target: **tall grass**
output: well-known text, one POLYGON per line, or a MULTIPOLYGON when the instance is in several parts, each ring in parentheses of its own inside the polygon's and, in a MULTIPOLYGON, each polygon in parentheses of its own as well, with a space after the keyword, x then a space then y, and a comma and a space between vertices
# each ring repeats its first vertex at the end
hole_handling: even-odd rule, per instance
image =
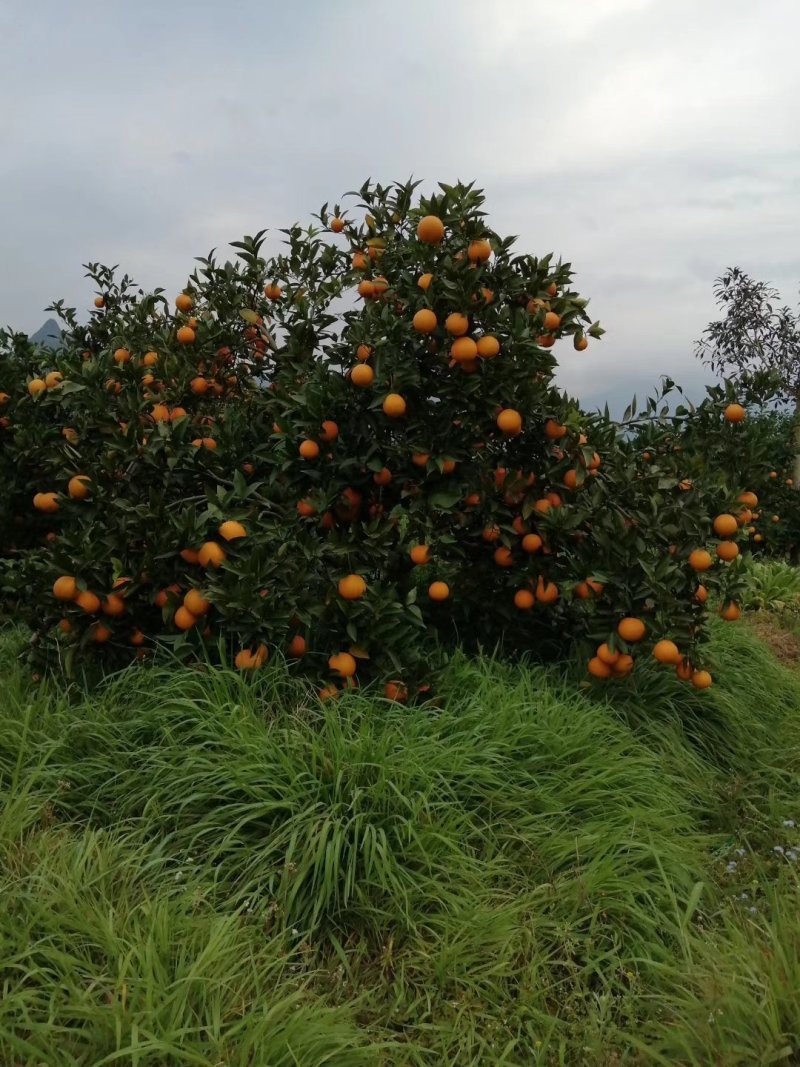
POLYGON ((91 695, 27 681, 11 632, 0 646, 0 788, 6 801, 0 821, 0 890, 7 909, 0 921, 0 1062, 19 1064, 350 1064, 421 1065, 672 1063, 743 1065, 776 1062, 800 1045, 800 922, 792 852, 800 762, 800 679, 777 664, 743 626, 717 626, 713 646, 719 685, 704 695, 648 669, 631 686, 587 691, 566 673, 458 656, 451 665, 439 707, 401 708, 367 692, 324 706, 276 666, 254 684, 224 670, 135 670, 119 675, 91 695))

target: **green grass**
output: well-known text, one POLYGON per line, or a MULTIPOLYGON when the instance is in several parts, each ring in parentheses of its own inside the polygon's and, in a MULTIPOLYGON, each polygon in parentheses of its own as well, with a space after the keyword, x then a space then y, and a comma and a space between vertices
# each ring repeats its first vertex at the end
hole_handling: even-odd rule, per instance
POLYGON ((32 683, 17 657, 22 636, 8 631, 0 643, 0 886, 0 1063, 21 1065, 349 1065, 435 1067, 643 1064, 748 1065, 798 1061, 800 1053, 800 917, 793 845, 800 851, 800 802, 800 678, 780 666, 744 626, 719 624, 712 644, 719 684, 703 695, 649 668, 628 686, 587 690, 572 678, 539 668, 457 658, 449 669, 439 707, 399 708, 367 692, 322 706, 275 665, 255 685, 228 671, 141 669, 118 675, 93 694, 32 683))

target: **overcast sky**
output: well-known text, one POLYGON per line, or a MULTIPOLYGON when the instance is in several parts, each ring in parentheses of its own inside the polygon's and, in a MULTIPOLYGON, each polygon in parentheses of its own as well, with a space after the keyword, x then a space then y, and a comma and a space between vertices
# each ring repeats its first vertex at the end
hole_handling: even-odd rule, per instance
POLYGON ((145 287, 182 285, 195 256, 263 227, 277 228, 299 219, 366 179, 474 180, 486 190, 492 225, 498 232, 519 234, 519 249, 539 254, 551 250, 573 263, 579 287, 608 333, 581 356, 565 345, 559 382, 591 407, 609 398, 614 408, 668 372, 697 393, 705 375, 692 356, 692 344, 714 313, 711 283, 726 266, 735 264, 778 286, 793 305, 800 280, 800 0, 405 0, 398 2, 335 0, 70 0, 0 0, 0 322, 32 332, 43 323, 43 308, 56 296, 86 308, 92 293, 79 265, 90 260, 121 264, 145 287))

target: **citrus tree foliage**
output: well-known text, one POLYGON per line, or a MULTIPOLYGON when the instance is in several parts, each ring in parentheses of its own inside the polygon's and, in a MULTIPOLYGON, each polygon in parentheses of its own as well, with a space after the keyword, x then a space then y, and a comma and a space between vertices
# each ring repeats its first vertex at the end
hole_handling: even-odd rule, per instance
POLYGON ((585 411, 553 386, 556 357, 598 363, 602 331, 575 288, 569 263, 519 252, 487 224, 481 193, 471 186, 443 186, 430 198, 419 198, 414 185, 367 185, 345 207, 325 205, 313 226, 285 229, 282 254, 266 258, 263 232, 234 243, 235 260, 204 256, 176 298, 144 292, 114 270, 90 263, 96 298, 87 322, 57 302, 65 333, 55 353, 6 331, 0 368, 3 560, 0 581, 6 607, 34 628, 34 656, 71 670, 91 657, 111 666, 167 644, 178 657, 229 656, 241 669, 255 669, 277 653, 318 681, 324 694, 378 677, 399 700, 430 683, 441 652, 457 643, 553 657, 581 644, 594 677, 622 677, 650 650, 701 686, 706 590, 717 590, 723 610, 735 618, 738 545, 749 536, 742 495, 765 464, 756 458, 745 473, 734 461, 746 431, 745 412, 724 389, 676 417, 673 434, 693 425, 701 440, 702 469, 664 461, 670 426, 655 402, 622 428, 585 411), (736 519, 716 536, 712 523, 718 512, 736 519), (636 442, 653 433, 654 464, 636 442))

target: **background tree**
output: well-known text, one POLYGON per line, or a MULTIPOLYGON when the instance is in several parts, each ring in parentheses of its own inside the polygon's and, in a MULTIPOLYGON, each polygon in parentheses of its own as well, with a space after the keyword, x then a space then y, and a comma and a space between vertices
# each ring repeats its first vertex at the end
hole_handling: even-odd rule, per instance
POLYGON ((778 401, 792 405, 794 412, 793 430, 794 458, 793 480, 796 489, 800 484, 800 317, 787 306, 780 306, 781 294, 767 283, 753 279, 738 267, 727 269, 715 282, 714 291, 717 305, 723 312, 722 319, 709 323, 696 345, 696 355, 717 373, 733 379, 759 396, 765 396, 772 392, 778 401))

